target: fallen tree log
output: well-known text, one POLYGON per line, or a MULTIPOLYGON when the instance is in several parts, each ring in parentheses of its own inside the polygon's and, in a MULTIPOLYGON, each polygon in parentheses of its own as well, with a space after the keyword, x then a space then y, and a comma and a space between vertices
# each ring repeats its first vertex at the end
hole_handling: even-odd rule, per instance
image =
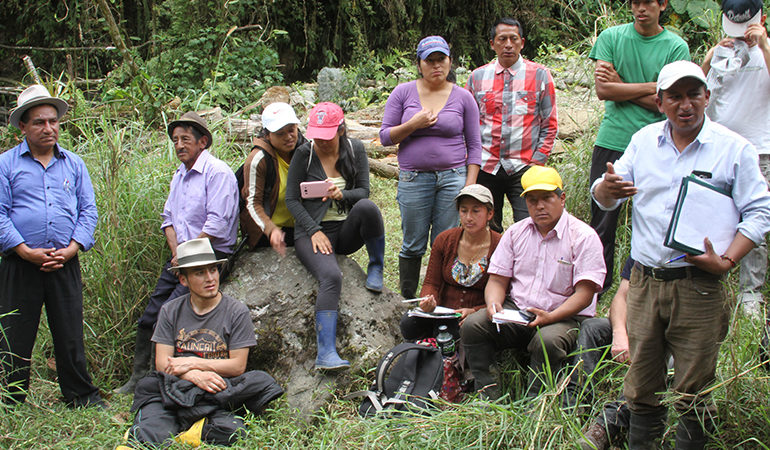
POLYGON ((394 179, 398 179, 399 172, 398 168, 382 162, 369 158, 369 166, 370 172, 378 176, 385 178, 394 179))

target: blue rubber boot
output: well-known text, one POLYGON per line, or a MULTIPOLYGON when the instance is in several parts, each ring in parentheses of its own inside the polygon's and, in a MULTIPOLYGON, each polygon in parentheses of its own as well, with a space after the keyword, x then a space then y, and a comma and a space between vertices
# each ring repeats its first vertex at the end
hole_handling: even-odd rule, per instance
POLYGON ((338 354, 336 348, 336 333, 338 312, 335 310, 316 311, 317 356, 315 364, 315 369, 320 370, 330 370, 347 368, 351 367, 349 361, 341 359, 338 354))
POLYGON ((367 277, 365 287, 372 292, 381 293, 383 288, 383 274, 384 258, 385 238, 384 235, 379 237, 369 239, 365 243, 369 257, 369 262, 367 270, 367 277))

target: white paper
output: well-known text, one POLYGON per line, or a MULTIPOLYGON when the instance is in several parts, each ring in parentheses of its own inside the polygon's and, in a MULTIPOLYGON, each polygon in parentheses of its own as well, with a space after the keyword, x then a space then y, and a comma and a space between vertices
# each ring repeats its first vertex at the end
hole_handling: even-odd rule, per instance
POLYGON ((441 306, 436 306, 432 312, 426 312, 419 308, 419 307, 409 311, 408 314, 409 317, 415 317, 432 318, 443 319, 450 318, 458 316, 454 309, 449 308, 441 306))
POLYGON ((715 191, 695 182, 688 182, 687 191, 682 203, 679 219, 673 236, 673 240, 682 244, 705 252, 704 238, 708 237, 712 244, 716 254, 720 255, 725 252, 734 238, 740 218, 740 214, 736 207, 732 198, 715 191))
POLYGON ((525 325, 531 321, 521 314, 520 310, 512 309, 503 309, 503 311, 495 313, 492 318, 492 322, 497 324, 510 323, 517 323, 525 325))

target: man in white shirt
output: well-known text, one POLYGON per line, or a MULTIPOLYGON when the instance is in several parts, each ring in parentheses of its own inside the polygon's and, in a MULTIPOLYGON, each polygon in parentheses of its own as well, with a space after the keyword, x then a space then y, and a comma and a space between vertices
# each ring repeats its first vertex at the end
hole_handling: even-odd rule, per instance
MULTIPOLYGON (((724 275, 765 237, 770 228, 770 196, 759 168, 756 150, 746 139, 705 117, 705 109, 710 96, 702 69, 691 62, 677 61, 664 66, 658 77, 656 103, 668 120, 646 126, 634 135, 623 156, 614 165, 608 162, 606 173, 591 186, 592 196, 601 209, 615 209, 627 198, 634 195, 631 257, 638 262, 632 271, 627 301, 628 331, 631 365, 624 383, 624 391, 631 413, 628 448, 649 448, 662 438, 667 410, 660 402, 666 389, 666 349, 673 355, 675 375, 672 390, 680 395, 673 404, 680 416, 676 434, 677 448, 702 448, 716 410, 704 388, 713 383, 720 345, 727 332, 730 313, 721 281, 724 275), (707 236, 704 240, 705 253, 670 262, 682 253, 663 246, 682 178, 697 172, 714 186, 729 191, 742 219, 728 248, 720 255, 715 252, 707 236)), ((721 225, 716 214, 711 229, 715 234, 721 225)))

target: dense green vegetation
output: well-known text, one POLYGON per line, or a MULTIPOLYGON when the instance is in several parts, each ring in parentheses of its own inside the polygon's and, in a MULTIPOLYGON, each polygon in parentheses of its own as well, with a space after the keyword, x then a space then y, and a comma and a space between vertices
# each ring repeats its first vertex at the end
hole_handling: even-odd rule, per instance
MULTIPOLYGON (((488 28, 497 16, 508 15, 521 19, 528 39, 523 53, 533 57, 543 49, 556 46, 586 49, 596 34, 609 25, 630 19, 626 1, 594 0, 481 0, 470 4, 460 0, 340 0, 334 3, 316 0, 195 0, 100 0, 34 1, 5 0, 0 11, 0 33, 4 38, 0 46, 0 79, 28 84, 31 79, 21 61, 22 55, 29 55, 43 74, 66 83, 77 81, 88 97, 108 101, 125 101, 147 107, 143 117, 153 121, 160 119, 155 111, 178 96, 186 109, 218 105, 231 112, 256 100, 266 88, 276 83, 312 80, 323 66, 358 68, 369 80, 385 76, 414 61, 413 51, 417 40, 428 34, 442 34, 452 46, 456 62, 465 61, 468 67, 482 64, 493 56, 488 44, 488 28), (120 34, 138 71, 126 64, 110 31, 120 34), (118 29, 110 30, 106 11, 115 19, 118 29), (371 61, 382 61, 382 67, 371 66, 371 61), (82 80, 104 80, 88 83, 82 80)), ((672 0, 663 20, 666 25, 686 38, 695 54, 702 54, 704 46, 713 41, 719 14, 715 0, 672 0)), ((0 103, 11 108, 14 98, 0 95, 0 103)), ((378 95, 367 100, 383 100, 378 95)))

